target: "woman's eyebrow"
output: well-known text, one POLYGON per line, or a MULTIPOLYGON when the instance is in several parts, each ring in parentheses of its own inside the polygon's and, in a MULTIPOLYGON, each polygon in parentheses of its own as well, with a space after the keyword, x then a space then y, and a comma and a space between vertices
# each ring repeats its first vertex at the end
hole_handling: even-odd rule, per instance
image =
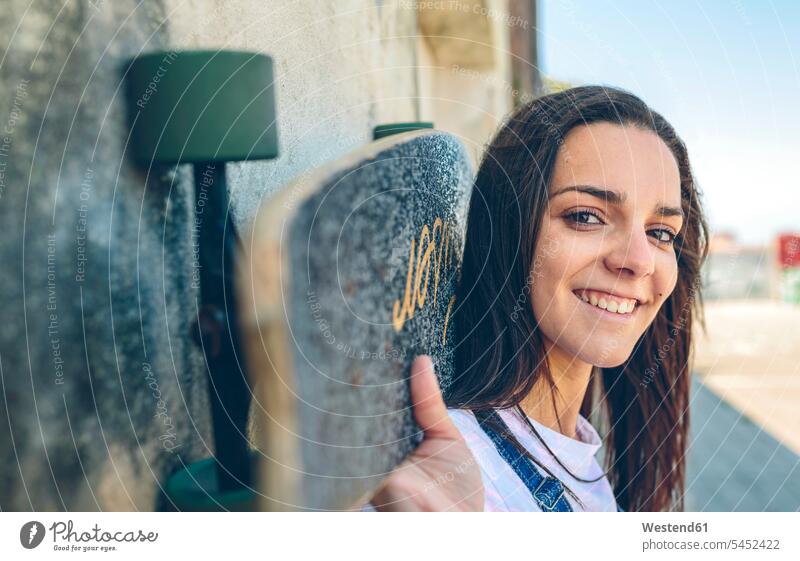
POLYGON ((600 198, 613 205, 621 206, 626 201, 626 196, 615 191, 610 190, 590 185, 572 185, 561 188, 549 197, 552 199, 564 193, 574 191, 585 193, 595 197, 600 198))
POLYGON ((662 217, 666 217, 675 216, 682 218, 680 219, 685 219, 685 214, 683 210, 679 207, 665 206, 661 206, 656 209, 656 214, 662 217))
MULTIPOLYGON (((616 191, 590 185, 570 185, 562 188, 553 193, 550 198, 552 199, 564 193, 571 192, 581 192, 601 199, 608 203, 617 206, 622 206, 626 200, 626 194, 622 194, 616 191)), ((685 219, 685 212, 679 207, 661 205, 656 208, 656 214, 662 217, 667 217, 676 216, 685 219)))

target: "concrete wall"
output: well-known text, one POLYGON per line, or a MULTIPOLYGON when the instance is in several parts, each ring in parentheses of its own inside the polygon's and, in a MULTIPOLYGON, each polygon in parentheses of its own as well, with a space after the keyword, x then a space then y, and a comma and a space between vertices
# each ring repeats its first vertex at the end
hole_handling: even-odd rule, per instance
POLYGON ((509 12, 507 2, 500 0, 459 0, 450 2, 420 2, 419 20, 420 30, 419 60, 422 115, 432 116, 438 128, 454 133, 467 146, 474 163, 478 162, 485 146, 512 107, 515 90, 511 73, 510 30, 516 26, 527 26, 530 22, 515 19, 509 12))
MULTIPOLYGON (((420 34, 420 9, 408 3, 382 1, 122 0, 7 0, 0 12, 0 89, 3 93, 0 144, 0 287, 0 382, 0 509, 151 509, 159 506, 159 486, 177 466, 212 454, 205 374, 201 357, 188 336, 198 294, 191 284, 192 179, 189 169, 153 169, 148 175, 134 168, 124 152, 128 130, 120 75, 127 60, 139 53, 157 50, 208 48, 247 49, 269 53, 275 60, 281 155, 276 161, 230 165, 229 174, 235 218, 242 226, 262 199, 296 176, 370 141, 372 127, 383 122, 432 119, 479 148, 509 106, 498 86, 458 76, 420 34), (433 61, 431 72, 419 68, 420 61, 433 61)), ((508 71, 501 55, 505 36, 500 28, 485 36, 489 56, 479 71, 504 83, 508 71)), ((479 31, 496 28, 498 22, 477 14, 472 18, 479 31)))
POLYGON ((3 396, 0 414, 0 505, 4 509, 153 509, 160 481, 179 464, 179 455, 187 461, 207 455, 210 447, 205 380, 199 356, 187 336, 196 292, 190 287, 189 232, 190 193, 185 170, 160 170, 148 178, 131 167, 123 153, 128 130, 120 90, 120 72, 125 60, 145 48, 165 48, 170 42, 166 7, 162 3, 110 2, 95 6, 88 2, 32 2, 8 1, 0 17, 3 56, 0 73, 3 102, 3 189, 0 201, 0 222, 6 235, 0 241, 0 285, 0 354, 3 396))

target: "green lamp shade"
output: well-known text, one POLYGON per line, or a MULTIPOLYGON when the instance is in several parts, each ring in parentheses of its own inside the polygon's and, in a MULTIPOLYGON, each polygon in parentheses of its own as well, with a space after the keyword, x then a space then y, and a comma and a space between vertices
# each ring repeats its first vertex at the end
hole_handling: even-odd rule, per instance
POLYGON ((143 164, 158 163, 162 164, 236 161, 275 158, 278 154, 277 130, 272 60, 263 54, 233 51, 187 51, 153 53, 134 58, 127 71, 127 96, 132 128, 132 136, 129 145, 136 161, 143 164))
POLYGON ((433 122, 401 122, 399 123, 393 123, 376 126, 373 131, 373 139, 375 140, 396 134, 398 134, 421 129, 433 129, 433 122))

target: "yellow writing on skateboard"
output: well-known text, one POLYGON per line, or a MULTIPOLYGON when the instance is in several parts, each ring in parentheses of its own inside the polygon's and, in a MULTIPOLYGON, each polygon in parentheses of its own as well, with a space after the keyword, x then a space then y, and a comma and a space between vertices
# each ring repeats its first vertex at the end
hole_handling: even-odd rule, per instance
MULTIPOLYGON (((412 238, 410 247, 405 288, 402 300, 394 300, 392 318, 394 329, 399 332, 403 327, 406 321, 411 319, 417 309, 423 309, 428 297, 431 271, 433 265, 433 301, 435 306, 437 299, 441 271, 449 269, 453 258, 451 248, 452 240, 450 223, 437 217, 431 229, 426 223, 420 233, 418 241, 416 237, 412 238)), ((448 304, 447 313, 445 318, 444 335, 446 336, 447 325, 455 297, 454 295, 448 304)))

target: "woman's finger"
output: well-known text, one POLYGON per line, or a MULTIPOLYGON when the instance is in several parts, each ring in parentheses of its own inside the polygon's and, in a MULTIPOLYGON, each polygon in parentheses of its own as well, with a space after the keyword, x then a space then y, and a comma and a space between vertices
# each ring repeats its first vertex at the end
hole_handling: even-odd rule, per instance
POLYGON ((460 439, 461 435, 449 417, 434 370, 431 357, 427 355, 420 355, 413 360, 411 367, 411 396, 415 419, 425 434, 425 438, 439 438, 460 439))

